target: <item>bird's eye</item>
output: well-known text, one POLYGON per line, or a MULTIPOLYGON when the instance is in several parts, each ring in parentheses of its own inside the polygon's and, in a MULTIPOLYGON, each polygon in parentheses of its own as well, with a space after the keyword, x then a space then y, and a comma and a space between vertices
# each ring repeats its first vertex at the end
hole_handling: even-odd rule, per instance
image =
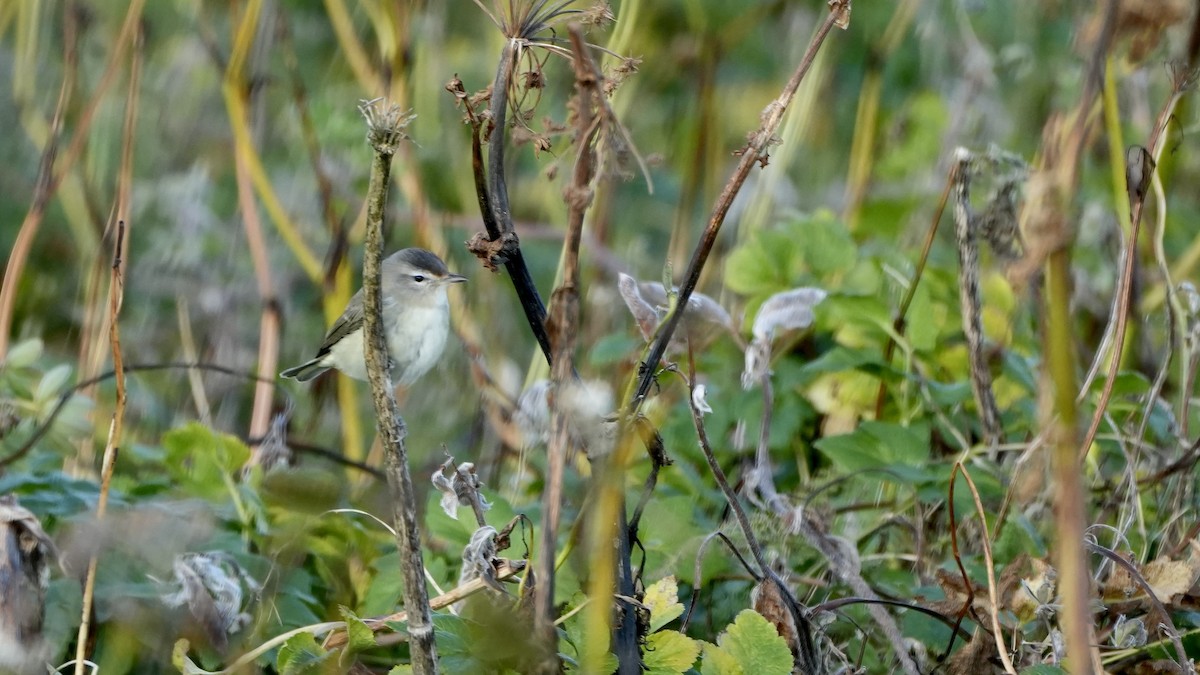
POLYGON ((418 274, 413 276, 413 280, 416 282, 420 283, 426 280, 426 277, 418 274))

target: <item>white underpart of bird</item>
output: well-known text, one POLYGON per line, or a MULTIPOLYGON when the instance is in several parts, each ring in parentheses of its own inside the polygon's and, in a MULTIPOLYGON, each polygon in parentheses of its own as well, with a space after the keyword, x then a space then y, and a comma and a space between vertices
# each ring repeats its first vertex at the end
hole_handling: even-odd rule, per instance
MULTIPOLYGON (((381 311, 391 373, 395 384, 409 386, 435 366, 444 351, 449 331, 449 304, 447 290, 449 285, 465 281, 465 277, 450 273, 440 258, 425 249, 409 248, 393 253, 381 264, 381 311)), ((367 380, 363 339, 364 331, 362 290, 352 297, 345 310, 329 330, 315 357, 300 365, 283 371, 281 376, 302 381, 309 381, 332 367, 355 379, 367 380)))
MULTIPOLYGON (((393 376, 396 384, 404 386, 410 385, 431 369, 437 362, 444 349, 449 330, 445 318, 449 305, 446 290, 441 288, 436 306, 430 307, 410 307, 403 313, 388 313, 388 307, 397 304, 393 298, 383 300, 384 327, 393 376)), ((318 362, 321 366, 336 368, 350 377, 359 380, 367 380, 363 340, 364 331, 360 329, 350 334, 332 346, 327 354, 318 362)))

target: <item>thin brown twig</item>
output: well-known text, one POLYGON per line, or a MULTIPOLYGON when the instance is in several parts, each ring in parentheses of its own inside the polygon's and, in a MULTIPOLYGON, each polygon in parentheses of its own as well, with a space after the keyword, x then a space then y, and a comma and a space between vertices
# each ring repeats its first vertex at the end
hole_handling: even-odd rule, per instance
MULTIPOLYGON (((441 609, 452 605, 490 587, 489 580, 477 577, 430 600, 430 604, 433 609, 441 609)), ((375 633, 393 630, 392 624, 406 622, 408 613, 403 610, 386 616, 364 619, 364 623, 375 633)), ((501 559, 496 567, 494 581, 504 581, 512 578, 525 569, 524 561, 501 559)), ((335 649, 346 645, 349 638, 346 629, 342 627, 334 630, 330 633, 324 644, 326 649, 335 649)))
POLYGON ((804 77, 807 73, 826 37, 835 24, 845 26, 849 19, 850 0, 831 0, 829 14, 817 30, 799 64, 780 95, 763 110, 761 127, 751 135, 748 143, 735 154, 740 154, 741 160, 719 196, 709 221, 694 252, 678 294, 675 308, 659 327, 657 336, 643 365, 644 369, 634 395, 627 405, 630 412, 638 410, 649 392, 658 366, 684 313, 681 308, 687 307, 718 234, 735 197, 755 164, 765 165, 768 160, 768 149, 776 140, 775 134, 804 77))
POLYGON ((391 381, 382 313, 381 267, 383 256, 383 225, 391 160, 397 146, 403 138, 403 127, 407 120, 395 107, 383 102, 375 102, 381 107, 374 110, 368 102, 359 107, 368 121, 368 139, 373 150, 368 196, 367 236, 365 242, 363 280, 365 360, 381 439, 384 448, 386 471, 393 504, 393 517, 404 585, 404 604, 408 611, 408 629, 412 670, 419 675, 431 675, 438 672, 437 653, 428 594, 425 584, 420 532, 417 524, 415 495, 405 444, 407 429, 398 409, 391 381))
POLYGON ((593 195, 591 184, 594 174, 595 154, 594 143, 600 130, 600 118, 594 117, 593 110, 600 94, 593 64, 579 27, 573 24, 569 27, 575 66, 576 159, 571 182, 563 191, 568 210, 567 232, 563 245, 562 281, 552 294, 549 317, 552 346, 551 372, 556 391, 552 401, 547 484, 543 499, 541 538, 537 563, 537 600, 535 608, 535 622, 540 637, 546 641, 546 657, 538 666, 547 672, 556 672, 559 668, 556 645, 554 598, 555 553, 563 494, 563 481, 567 456, 573 445, 570 428, 570 411, 563 408, 561 395, 574 379, 574 354, 579 328, 579 250, 585 216, 593 195))
MULTIPOLYGON (((952 515, 955 479, 958 473, 962 474, 969 487, 983 531, 981 540, 988 582, 989 608, 992 630, 998 653, 1006 673, 1016 675, 1015 667, 1004 644, 1003 635, 998 613, 999 598, 986 516, 978 491, 968 471, 961 460, 955 463, 950 477, 949 498, 951 513, 951 528, 956 560, 963 575, 964 583, 968 591, 968 600, 963 611, 970 607, 973 600, 972 584, 966 574, 958 553, 956 529, 952 515)), ((961 622, 962 612, 958 620, 961 622)))
MULTIPOLYGON (((885 347, 883 360, 886 365, 890 365, 896 346, 896 336, 903 336, 907 326, 906 317, 921 279, 939 227, 942 216, 955 180, 957 163, 950 167, 945 185, 927 232, 917 266, 893 321, 893 334, 889 334, 885 347)), ((875 419, 882 419, 886 399, 887 381, 881 378, 875 406, 875 419)))
POLYGON ((758 569, 758 577, 775 585, 792 615, 800 641, 797 666, 801 672, 819 674, 825 671, 813 640, 813 629, 806 610, 802 608, 790 589, 769 565, 761 545, 754 533, 748 518, 736 493, 730 485, 712 449, 694 393, 695 374, 694 359, 689 361, 690 369, 688 400, 693 422, 703 455, 745 539, 758 569))
POLYGON ((263 437, 269 427, 274 389, 274 380, 268 378, 277 371, 279 344, 279 303, 274 294, 265 239, 244 157, 241 152, 235 152, 235 165, 239 206, 257 281, 258 289, 262 305, 260 320, 258 359, 258 373, 260 378, 256 383, 248 434, 252 437, 263 437))
MULTIPOLYGON (((89 389, 99 383, 116 377, 117 371, 112 370, 99 374, 66 387, 61 391, 54 406, 32 433, 17 449, 0 459, 0 470, 14 463, 29 453, 46 434, 73 396, 89 389)), ((179 362, 125 365, 121 370, 123 374, 174 369, 189 370, 193 369, 210 371, 257 381, 258 377, 246 371, 209 363, 185 361, 179 362)), ((270 378, 273 382, 275 377, 270 378)))
POLYGON ((1040 268, 1044 274, 1043 314, 1045 363, 1043 378, 1051 395, 1046 398, 1049 409, 1043 412, 1052 458, 1057 546, 1056 559, 1062 598, 1061 622, 1071 675, 1095 673, 1099 666, 1099 653, 1093 646, 1093 628, 1089 608, 1089 576, 1083 538, 1087 517, 1078 458, 1078 419, 1075 346, 1070 313, 1071 287, 1071 232, 1068 215, 1078 187, 1082 155, 1094 121, 1097 99, 1102 88, 1104 64, 1114 37, 1118 1, 1112 0, 1097 10, 1101 28, 1087 63, 1083 90, 1070 116, 1055 114, 1044 124, 1041 158, 1030 177, 1027 197, 1020 219, 1022 233, 1026 235, 1025 258, 1009 269, 1012 276, 1025 280, 1040 268))
POLYGON ((79 23, 75 8, 68 3, 65 7, 64 28, 64 68, 63 77, 47 140, 41 158, 32 201, 16 237, 9 255, 0 290, 0 362, 6 358, 18 283, 53 191, 53 171, 63 127, 63 121, 73 90, 78 68, 78 35, 79 23))
MULTIPOLYGON (((125 221, 118 221, 109 294, 110 328, 110 341, 116 379, 116 398, 102 462, 101 479, 96 512, 97 521, 101 521, 106 513, 111 479, 118 454, 118 444, 121 438, 126 402, 126 391, 118 319, 123 299, 125 269, 122 264, 122 250, 126 232, 125 221)), ((92 555, 89 561, 83 591, 81 622, 77 633, 75 675, 82 675, 88 651, 98 559, 98 553, 92 555)))
MULTIPOLYGON (((1160 112, 1147 146, 1130 148, 1126 160, 1127 189, 1130 202, 1131 229, 1125 244, 1124 264, 1117 285, 1116 292, 1118 296, 1117 308, 1109 320, 1116 322, 1106 379, 1094 413, 1079 449, 1080 458, 1086 455, 1094 440, 1113 392, 1121 361, 1130 313, 1133 283, 1133 275, 1137 258, 1137 244, 1146 194, 1156 172, 1167 128, 1173 116, 1175 108, 1185 92, 1185 84, 1189 76, 1185 75, 1172 83, 1172 93, 1160 112)), ((1095 358, 1102 358, 1099 352, 1095 358)))

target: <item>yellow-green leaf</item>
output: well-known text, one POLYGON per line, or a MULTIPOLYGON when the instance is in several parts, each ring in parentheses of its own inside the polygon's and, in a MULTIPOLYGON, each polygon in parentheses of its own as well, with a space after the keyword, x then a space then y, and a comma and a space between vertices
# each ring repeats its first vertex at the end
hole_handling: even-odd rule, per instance
POLYGON ((776 628, 756 611, 748 609, 741 612, 723 635, 718 638, 718 644, 730 653, 744 672, 756 675, 790 675, 793 668, 793 660, 791 652, 783 638, 779 635, 776 628))
POLYGON ((733 656, 727 651, 711 643, 703 643, 703 659, 701 665, 701 675, 744 675, 744 671, 733 656))
POLYGON ((643 602, 651 611, 649 632, 653 633, 680 616, 684 612, 684 607, 678 600, 678 588, 676 578, 672 575, 656 582, 647 589, 643 602))
POLYGON ((648 675, 680 675, 690 669, 700 654, 700 643, 676 631, 661 631, 652 634, 648 637, 643 659, 648 675))

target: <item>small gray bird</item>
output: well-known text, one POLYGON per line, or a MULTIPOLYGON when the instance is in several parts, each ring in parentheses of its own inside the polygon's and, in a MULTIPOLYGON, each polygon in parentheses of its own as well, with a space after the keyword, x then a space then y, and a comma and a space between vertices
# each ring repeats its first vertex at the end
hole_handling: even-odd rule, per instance
MULTIPOLYGON (((448 332, 449 309, 447 285, 466 281, 466 277, 450 273, 442 260, 432 252, 418 248, 407 248, 396 252, 384 260, 381 265, 382 309, 384 328, 395 384, 410 385, 433 367, 442 354, 448 332)), ((314 358, 303 364, 283 371, 280 376, 308 382, 331 367, 355 379, 367 380, 363 342, 363 299, 361 288, 351 299, 346 309, 330 329, 314 358)))

